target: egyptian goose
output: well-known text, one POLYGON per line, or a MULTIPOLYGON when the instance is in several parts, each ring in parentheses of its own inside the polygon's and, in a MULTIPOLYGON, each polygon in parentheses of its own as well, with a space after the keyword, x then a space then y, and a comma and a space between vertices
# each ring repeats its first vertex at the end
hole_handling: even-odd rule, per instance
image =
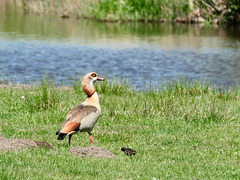
POLYGON ((104 81, 104 79, 100 77, 94 72, 90 73, 89 73, 83 77, 82 84, 82 88, 87 95, 87 97, 84 102, 83 102, 75 107, 71 110, 69 112, 66 117, 65 121, 62 126, 60 130, 56 132, 56 135, 58 135, 58 140, 62 140, 67 136, 69 136, 69 140, 68 142, 70 147, 70 144, 72 135, 78 132, 88 132, 90 141, 93 145, 92 130, 93 128, 99 118, 101 114, 101 112, 98 95, 93 85, 94 82, 99 81, 104 81))

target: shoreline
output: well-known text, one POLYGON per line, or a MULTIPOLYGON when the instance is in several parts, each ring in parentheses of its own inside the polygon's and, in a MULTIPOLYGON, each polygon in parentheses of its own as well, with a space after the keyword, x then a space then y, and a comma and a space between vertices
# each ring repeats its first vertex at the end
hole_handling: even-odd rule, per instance
MULTIPOLYGON (((220 93, 226 94, 236 92, 236 93, 240 93, 240 88, 238 84, 233 85, 225 87, 222 87, 215 84, 212 84, 208 82, 204 82, 200 80, 196 80, 190 81, 180 79, 176 79, 172 81, 167 81, 160 86, 158 87, 148 87, 144 89, 139 90, 127 83, 113 81, 115 82, 105 82, 100 84, 96 84, 96 89, 101 92, 106 92, 119 94, 130 93, 147 93, 145 94, 152 93, 157 94, 161 93, 165 93, 170 90, 172 91, 176 91, 183 90, 188 94, 192 94, 192 91, 195 91, 195 89, 199 89, 196 91, 208 91, 216 94, 220 93)), ((81 84, 78 82, 73 83, 75 84, 58 85, 47 80, 42 82, 30 84, 12 83, 7 84, 3 83, 0 83, 0 90, 2 89, 25 90, 40 90, 44 89, 59 90, 72 90, 78 92, 82 92, 81 84)))
MULTIPOLYGON (((0 83, 0 89, 13 88, 11 89, 18 90, 34 89, 41 86, 41 83, 40 85, 32 84, 33 85, 27 84, 19 84, 21 83, 13 84, 12 83, 8 84, 0 83)), ((54 88, 58 90, 68 90, 73 89, 73 87, 67 86, 49 86, 49 88, 54 88)))

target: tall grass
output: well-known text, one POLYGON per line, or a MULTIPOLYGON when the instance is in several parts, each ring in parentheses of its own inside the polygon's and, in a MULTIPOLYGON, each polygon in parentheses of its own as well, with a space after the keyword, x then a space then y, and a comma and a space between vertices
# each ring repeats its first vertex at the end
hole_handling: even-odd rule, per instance
POLYGON ((35 111, 37 110, 41 111, 42 110, 46 110, 54 108, 58 107, 57 106, 60 102, 56 92, 57 92, 56 88, 54 87, 55 85, 54 83, 48 80, 42 80, 40 85, 37 86, 36 89, 39 92, 37 93, 32 93, 32 97, 31 95, 30 97, 27 90, 24 90, 24 95, 26 96, 22 96, 26 99, 26 104, 31 112, 35 110, 35 111))
POLYGON ((76 17, 76 18, 88 16, 91 8, 95 7, 98 2, 98 0, 59 0, 55 1, 49 0, 26 0, 28 1, 22 0, 10 0, 13 2, 18 6, 23 8, 25 12, 34 12, 38 14, 47 14, 51 13, 52 14, 56 14, 64 18, 68 18, 70 16, 76 17))
MULTIPOLYGON (((107 82, 100 82, 95 85, 99 95, 102 110, 102 114, 93 131, 93 136, 97 146, 110 150, 116 155, 117 159, 79 158, 68 154, 69 148, 66 141, 56 141, 55 131, 59 129, 68 111, 86 98, 78 83, 72 88, 56 87, 49 82, 43 81, 40 85, 29 88, 16 89, 13 85, 8 88, 0 88, 0 133, 7 138, 11 137, 25 139, 44 140, 55 146, 55 149, 36 149, 20 150, 16 152, 0 152, 0 158, 1 168, 0 179, 68 179, 72 178, 95 179, 239 179, 239 163, 240 153, 239 146, 240 92, 238 88, 224 91, 199 82, 188 82, 180 80, 171 83, 167 83, 157 90, 135 91, 127 85, 116 82, 111 84, 107 82), (131 158, 127 157, 119 149, 124 146, 132 148, 137 151, 137 155, 131 158)), ((72 146, 91 146, 86 134, 82 133, 73 137, 72 146)))

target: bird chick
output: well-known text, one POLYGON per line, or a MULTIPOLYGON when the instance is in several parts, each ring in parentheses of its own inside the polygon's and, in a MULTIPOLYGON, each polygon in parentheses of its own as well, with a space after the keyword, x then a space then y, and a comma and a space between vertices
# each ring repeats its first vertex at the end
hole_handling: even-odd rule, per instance
POLYGON ((122 147, 121 150, 122 151, 128 156, 131 156, 136 154, 136 151, 132 149, 124 147, 122 147))

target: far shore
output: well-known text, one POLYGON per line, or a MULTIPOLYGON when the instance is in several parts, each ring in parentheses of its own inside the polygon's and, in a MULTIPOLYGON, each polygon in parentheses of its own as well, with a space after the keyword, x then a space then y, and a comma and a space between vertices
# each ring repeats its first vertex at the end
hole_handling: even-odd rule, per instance
POLYGON ((73 0, 70 4, 68 1, 50 1, 44 0, 40 1, 30 0, 26 1, 22 0, 12 0, 12 2, 24 11, 24 13, 34 13, 40 15, 55 14, 63 18, 84 18, 104 22, 160 22, 158 23, 167 22, 190 23, 201 23, 206 25, 215 24, 240 24, 240 4, 236 2, 224 0, 220 1, 208 1, 178 0, 173 3, 156 0, 157 1, 140 0, 136 2, 127 0, 103 1, 96 0, 86 1, 73 0))

